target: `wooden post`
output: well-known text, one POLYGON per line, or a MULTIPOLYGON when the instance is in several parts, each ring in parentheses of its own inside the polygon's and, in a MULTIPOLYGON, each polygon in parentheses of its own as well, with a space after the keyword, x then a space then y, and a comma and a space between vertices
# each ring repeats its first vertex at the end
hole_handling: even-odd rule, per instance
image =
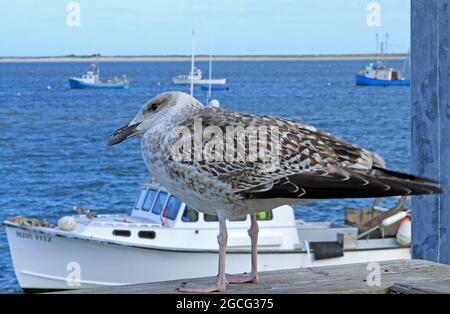
MULTIPOLYGON (((412 94, 411 127, 411 141, 412 171, 417 174, 438 180, 447 191, 449 190, 450 168, 450 110, 449 97, 450 77, 449 60, 450 0, 411 0, 411 90, 412 94)), ((450 196, 446 193, 438 196, 426 196, 412 197, 412 250, 414 258, 430 260, 450 264, 450 196)))

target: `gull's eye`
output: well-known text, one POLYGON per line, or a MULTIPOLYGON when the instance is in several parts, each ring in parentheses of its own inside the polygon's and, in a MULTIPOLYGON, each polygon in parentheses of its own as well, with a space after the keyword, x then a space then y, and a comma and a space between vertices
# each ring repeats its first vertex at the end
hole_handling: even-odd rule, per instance
POLYGON ((149 111, 153 111, 157 109, 159 106, 159 104, 157 103, 152 103, 148 108, 149 111))

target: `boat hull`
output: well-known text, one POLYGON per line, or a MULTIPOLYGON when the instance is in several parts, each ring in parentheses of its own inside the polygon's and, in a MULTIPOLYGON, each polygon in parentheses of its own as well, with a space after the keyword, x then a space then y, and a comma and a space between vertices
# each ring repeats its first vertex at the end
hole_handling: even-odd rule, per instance
POLYGON ((356 85, 367 86, 407 86, 411 85, 409 80, 382 80, 370 78, 367 77, 356 73, 355 77, 355 81, 356 85))
MULTIPOLYGON (((12 225, 6 225, 6 230, 15 273, 21 288, 26 291, 39 290, 61 290, 121 285, 192 278, 216 275, 218 254, 216 250, 180 250, 152 247, 139 247, 104 241, 66 236, 39 231, 31 228, 12 225)), ((260 250, 258 263, 261 271, 265 271, 296 268, 366 262, 377 260, 389 260, 410 258, 409 248, 401 248, 397 247, 380 250, 352 250, 344 252, 344 256, 322 260, 312 260, 311 255, 305 251, 297 250, 260 250)), ((250 253, 245 250, 230 250, 227 254, 227 272, 238 273, 248 271, 250 266, 250 253)))
MULTIPOLYGON (((227 86, 211 86, 211 91, 225 91, 229 90, 229 87, 227 86)), ((200 90, 207 91, 209 90, 209 86, 202 85, 200 90)))
MULTIPOLYGON (((212 80, 206 79, 194 79, 193 81, 194 85, 210 85, 208 84, 215 85, 225 85, 226 83, 226 78, 222 78, 220 79, 210 79, 212 80)), ((191 80, 186 78, 187 79, 183 78, 173 77, 173 84, 178 85, 189 85, 191 84, 191 80)))
POLYGON ((71 89, 126 89, 129 87, 128 83, 123 82, 111 83, 99 83, 95 84, 83 82, 79 80, 73 78, 69 78, 69 85, 71 89))

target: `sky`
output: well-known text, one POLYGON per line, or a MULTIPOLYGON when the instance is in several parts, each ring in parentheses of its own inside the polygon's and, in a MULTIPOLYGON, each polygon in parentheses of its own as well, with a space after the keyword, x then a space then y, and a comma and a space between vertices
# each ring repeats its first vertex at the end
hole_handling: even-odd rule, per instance
POLYGON ((388 52, 405 52, 409 49, 410 29, 410 0, 252 0, 39 0, 0 0, 0 56, 33 56, 86 55, 98 53, 105 55, 169 55, 180 54, 187 55, 191 53, 191 31, 196 30, 196 53, 201 54, 229 55, 288 54, 315 54, 374 53, 376 45, 375 34, 389 32, 388 52), (380 13, 375 20, 370 19, 372 26, 367 25, 368 15, 380 13), (378 9, 374 11, 372 2, 379 3, 378 9))

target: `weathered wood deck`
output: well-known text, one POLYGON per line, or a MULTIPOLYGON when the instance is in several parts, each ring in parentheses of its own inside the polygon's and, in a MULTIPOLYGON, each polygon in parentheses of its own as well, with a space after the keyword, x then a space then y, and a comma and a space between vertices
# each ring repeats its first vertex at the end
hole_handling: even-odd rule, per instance
MULTIPOLYGON (((397 261, 380 262, 380 286, 368 286, 367 280, 371 281, 368 275, 373 272, 373 268, 368 269, 368 264, 364 263, 347 265, 319 267, 267 272, 261 272, 260 277, 260 284, 239 284, 229 285, 225 293, 238 294, 264 294, 271 293, 275 294, 292 293, 323 293, 330 294, 340 293, 344 294, 357 293, 450 293, 450 265, 439 264, 421 260, 395 260, 397 261)), ((109 293, 130 294, 141 294, 180 293, 177 289, 184 280, 165 282, 131 285, 59 292, 60 293, 72 293, 81 294, 86 293, 105 294, 109 293)), ((196 281, 213 282, 215 278, 210 277, 191 280, 196 281)))

